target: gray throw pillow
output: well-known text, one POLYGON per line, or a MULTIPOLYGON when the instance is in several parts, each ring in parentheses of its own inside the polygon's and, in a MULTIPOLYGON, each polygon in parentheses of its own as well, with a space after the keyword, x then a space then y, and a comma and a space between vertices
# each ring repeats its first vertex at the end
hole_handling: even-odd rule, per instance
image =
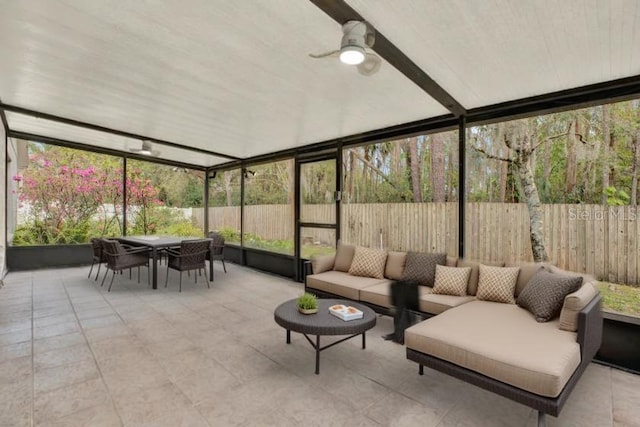
POLYGON ((433 287, 435 278, 436 265, 446 265, 446 254, 442 253, 430 253, 408 252, 406 257, 405 268, 402 277, 402 281, 417 281, 420 285, 433 287))
POLYGON ((531 312, 534 316, 537 322, 546 322, 554 318, 560 311, 562 307, 564 299, 567 295, 576 291, 582 286, 583 278, 579 276, 574 277, 556 274, 544 269, 540 269, 532 278, 519 295, 516 301, 517 305, 531 312))

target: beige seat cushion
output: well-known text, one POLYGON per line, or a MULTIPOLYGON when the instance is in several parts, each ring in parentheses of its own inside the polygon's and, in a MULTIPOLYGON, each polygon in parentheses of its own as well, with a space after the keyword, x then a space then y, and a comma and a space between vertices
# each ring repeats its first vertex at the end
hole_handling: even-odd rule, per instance
POLYGON ((473 301, 407 328, 405 332, 405 343, 408 348, 442 359, 527 391, 547 397, 557 397, 580 362, 580 350, 575 333, 558 329, 558 320, 539 324, 529 312, 515 305, 480 301, 473 301))
POLYGON ((442 295, 425 292, 419 296, 419 309, 424 312, 436 315, 441 313, 449 309, 469 302, 475 300, 475 297, 471 296, 464 296, 442 295))
MULTIPOLYGON (((391 291, 391 285, 392 281, 386 281, 386 282, 366 287, 360 290, 360 301, 371 303, 383 307, 388 308, 392 306, 391 291)), ((423 286, 418 286, 419 296, 425 295, 431 293, 431 288, 423 286)))
POLYGON ((360 299, 360 289, 381 283, 390 283, 389 279, 379 279, 373 278, 352 276, 347 273, 332 270, 334 271, 327 271, 323 273, 310 275, 306 276, 307 288, 318 289, 318 290, 345 297, 356 301, 360 299))

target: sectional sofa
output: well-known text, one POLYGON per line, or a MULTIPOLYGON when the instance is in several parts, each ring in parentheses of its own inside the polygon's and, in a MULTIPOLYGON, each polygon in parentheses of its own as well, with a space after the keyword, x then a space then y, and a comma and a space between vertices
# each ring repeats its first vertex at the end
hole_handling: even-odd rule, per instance
POLYGON ((406 357, 418 363, 421 376, 425 366, 438 370, 538 410, 538 424, 545 425, 545 414, 558 415, 580 377, 599 349, 602 337, 601 299, 593 277, 562 270, 548 263, 523 263, 479 262, 449 257, 444 254, 429 254, 410 252, 389 252, 340 244, 335 256, 318 257, 308 264, 304 290, 326 297, 341 297, 367 304, 380 313, 389 314, 391 307, 391 283, 398 280, 413 280, 419 282, 419 314, 426 319, 405 330, 406 357))

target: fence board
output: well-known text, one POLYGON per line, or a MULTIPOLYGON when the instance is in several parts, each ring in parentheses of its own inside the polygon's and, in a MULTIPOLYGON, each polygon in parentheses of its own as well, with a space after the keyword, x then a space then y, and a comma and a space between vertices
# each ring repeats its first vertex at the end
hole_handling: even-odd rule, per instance
MULTIPOLYGON (((640 217, 634 207, 610 207, 598 205, 554 205, 543 205, 544 239, 549 259, 561 268, 586 272, 603 280, 640 286, 640 263, 637 258, 640 247, 640 217)), ((457 203, 440 203, 343 204, 342 242, 372 247, 406 251, 446 252, 450 255, 458 255, 457 203)), ((492 261, 533 261, 529 233, 529 216, 526 204, 467 203, 465 223, 465 258, 492 261)), ((291 240, 294 233, 293 208, 289 205, 245 206, 245 231, 269 240, 291 240)), ((209 209, 209 229, 232 228, 240 230, 240 207, 217 207, 209 209)), ((334 216, 334 205, 304 205, 305 216, 319 222, 332 223, 334 216)), ((305 229, 306 238, 322 244, 332 242, 334 230, 305 229)), ((193 209, 193 220, 203 226, 203 209, 193 209)))

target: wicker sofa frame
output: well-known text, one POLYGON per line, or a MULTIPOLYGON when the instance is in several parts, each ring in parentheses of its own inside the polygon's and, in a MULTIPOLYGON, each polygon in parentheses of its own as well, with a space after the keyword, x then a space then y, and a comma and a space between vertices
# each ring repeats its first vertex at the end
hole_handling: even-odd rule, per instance
MULTIPOLYGON (((447 361, 409 348, 405 349, 407 358, 419 364, 419 374, 423 376, 424 366, 431 368, 512 400, 538 411, 538 427, 546 426, 545 414, 557 417, 582 375, 593 359, 601 345, 603 322, 601 306, 602 296, 598 295, 588 303, 578 315, 578 322, 577 341, 580 347, 581 362, 567 382, 560 394, 556 398, 547 397, 526 391, 447 361)), ((361 304, 365 304, 378 313, 385 315, 394 315, 390 309, 362 301, 357 301, 361 304)), ((310 291, 321 297, 340 298, 344 297, 311 288, 307 290, 305 277, 305 291, 310 291)), ((304 267, 305 276, 312 273, 311 263, 307 262, 304 267)), ((412 312, 425 319, 433 317, 432 314, 421 312, 412 312)))
POLYGON ((457 378, 532 408, 538 411, 538 426, 545 426, 545 413, 557 417, 575 386, 597 352, 601 344, 602 336, 602 325, 601 296, 597 295, 579 314, 578 319, 577 341, 580 346, 581 362, 557 398, 546 397, 531 393, 441 359, 418 351, 407 348, 406 352, 407 358, 419 364, 419 374, 423 375, 423 367, 425 366, 457 378))

